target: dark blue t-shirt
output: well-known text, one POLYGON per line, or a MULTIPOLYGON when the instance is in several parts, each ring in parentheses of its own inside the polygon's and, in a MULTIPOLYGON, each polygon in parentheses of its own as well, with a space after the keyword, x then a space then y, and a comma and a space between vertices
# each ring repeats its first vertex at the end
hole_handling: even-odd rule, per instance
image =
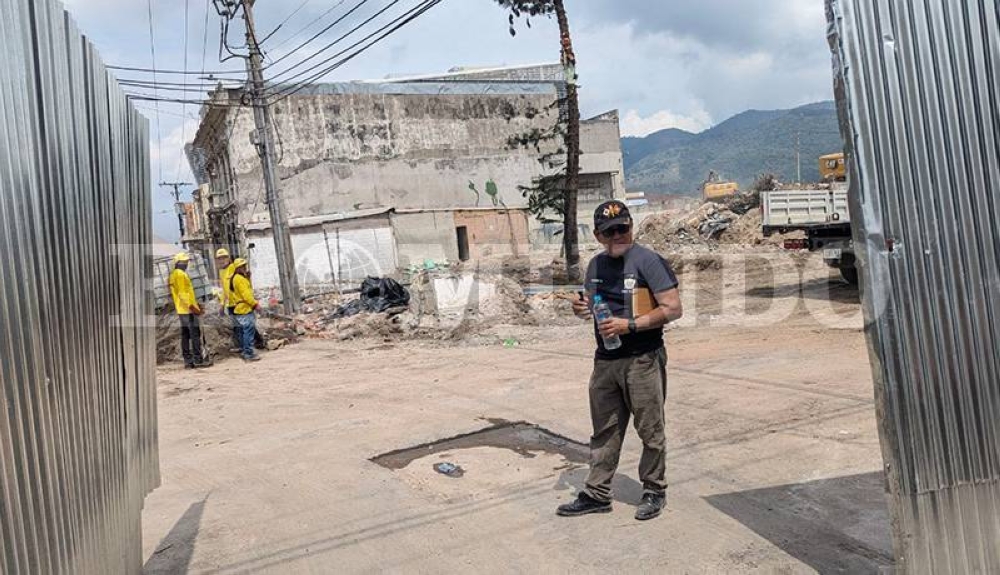
MULTIPOLYGON (((678 281, 668 262, 653 250, 635 244, 622 258, 614 258, 606 253, 599 254, 590 261, 586 277, 586 289, 593 294, 600 294, 616 318, 633 318, 633 293, 639 288, 648 288, 654 294, 678 288, 678 281)), ((645 354, 663 347, 663 329, 648 330, 621 336, 622 346, 615 350, 607 351, 595 324, 595 334, 597 345, 596 359, 617 359, 645 354)))

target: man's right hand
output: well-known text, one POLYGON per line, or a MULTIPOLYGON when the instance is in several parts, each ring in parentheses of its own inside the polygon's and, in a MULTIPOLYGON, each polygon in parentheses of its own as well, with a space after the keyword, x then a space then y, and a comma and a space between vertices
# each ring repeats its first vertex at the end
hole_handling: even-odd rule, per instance
POLYGON ((572 305, 574 314, 580 319, 589 320, 592 318, 592 314, 590 306, 590 301, 589 296, 585 295, 574 300, 572 305))

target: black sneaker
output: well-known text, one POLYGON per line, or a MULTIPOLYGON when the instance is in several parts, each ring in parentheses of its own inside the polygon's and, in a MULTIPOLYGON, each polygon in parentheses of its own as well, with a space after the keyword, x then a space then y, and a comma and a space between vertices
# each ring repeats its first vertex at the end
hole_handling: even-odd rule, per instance
POLYGON ((595 499, 584 492, 578 494, 576 501, 559 506, 557 510, 557 515, 562 516, 579 516, 594 513, 607 513, 612 511, 612 504, 609 502, 602 502, 595 499))
POLYGON ((642 502, 636 511, 635 518, 641 521, 652 519, 660 515, 665 505, 666 495, 646 492, 642 498, 642 502))

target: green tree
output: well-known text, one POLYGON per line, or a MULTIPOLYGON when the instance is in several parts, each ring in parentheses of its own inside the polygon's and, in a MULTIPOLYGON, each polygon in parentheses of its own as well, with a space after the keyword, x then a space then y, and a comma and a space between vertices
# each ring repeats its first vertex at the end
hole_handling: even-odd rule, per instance
POLYGON ((567 93, 565 99, 566 125, 564 142, 566 154, 565 176, 560 187, 550 178, 543 178, 537 187, 539 191, 528 197, 534 208, 554 205, 552 194, 561 194, 561 212, 563 223, 563 242, 568 276, 571 281, 580 281, 579 236, 577 222, 577 204, 580 168, 580 115, 575 54, 572 43, 568 19, 563 0, 492 0, 509 11, 510 33, 516 36, 515 21, 523 17, 530 28, 530 18, 540 16, 550 17, 555 16, 560 30, 561 58, 567 84, 567 93))

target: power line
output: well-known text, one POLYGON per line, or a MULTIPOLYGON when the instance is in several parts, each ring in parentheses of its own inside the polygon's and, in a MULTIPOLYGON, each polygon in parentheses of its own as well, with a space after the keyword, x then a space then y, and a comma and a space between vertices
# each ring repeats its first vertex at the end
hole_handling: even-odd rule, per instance
MULTIPOLYGON (((174 112, 170 112, 165 110, 161 110, 160 114, 181 118, 195 120, 199 119, 191 115, 182 115, 174 112)), ((141 112, 155 113, 154 109, 139 106, 135 106, 136 110, 143 111, 141 112)))
MULTIPOLYGON (((283 46, 297 37, 298 35, 312 27, 341 6, 347 1, 345 0, 340 0, 339 2, 322 14, 319 17, 289 36, 271 48, 273 51, 282 46, 283 46)), ((265 38, 263 42, 267 40, 267 38, 265 38)))
MULTIPOLYGON (((271 66, 275 65, 286 59, 299 51, 325 33, 350 16, 366 4, 370 0, 360 0, 353 8, 316 34, 283 56, 274 61, 271 66)), ((279 73, 277 75, 284 74, 319 54, 324 50, 329 48, 332 44, 322 49, 308 58, 294 65, 289 69, 279 73)), ((393 2, 379 13, 382 13, 393 5, 398 3, 401 0, 393 0, 393 2)))
POLYGON ((233 104, 217 103, 210 101, 190 99, 161 97, 149 94, 130 92, 125 92, 129 100, 185 104, 183 103, 201 105, 212 107, 225 108, 237 107, 241 104, 233 104))
POLYGON ((207 90, 217 89, 220 85, 224 88, 242 87, 245 83, 245 79, 237 80, 238 84, 228 85, 221 82, 207 83, 195 83, 165 82, 161 81, 155 82, 147 80, 128 78, 117 79, 119 84, 132 85, 139 87, 167 89, 170 88, 183 88, 194 89, 199 88, 207 90))
MULTIPOLYGON (((322 54, 327 50, 349 37, 386 12, 402 0, 392 0, 392 2, 341 36, 318 51, 287 69, 272 76, 271 81, 276 81, 277 78, 304 64, 310 60, 322 54)), ((289 82, 304 75, 330 61, 330 59, 328 59, 292 76, 284 81, 289 82)), ((352 46, 349 50, 355 46, 352 46)))
POLYGON ((203 78, 205 74, 207 54, 208 36, 210 21, 211 0, 205 0, 206 3, 204 25, 203 44, 202 56, 201 75, 199 78, 203 78))
MULTIPOLYGON (((189 52, 188 48, 189 32, 189 16, 190 0, 185 0, 184 17, 184 58, 185 82, 187 77, 186 75, 188 67, 188 56, 189 52)), ((180 173, 183 162, 183 153, 178 158, 176 173, 177 180, 180 178, 180 173)), ((186 142, 186 126, 187 122, 182 122, 182 136, 181 141, 182 147, 186 142)), ((182 107, 182 115, 186 113, 186 102, 182 107)), ((186 91, 187 88, 186 83, 182 89, 186 91)))
POLYGON ((203 70, 203 72, 160 69, 156 69, 155 64, 153 68, 121 66, 110 65, 106 66, 109 69, 123 71, 129 71, 155 74, 178 75, 191 75, 206 74, 210 75, 223 74, 231 74, 241 72, 238 70, 203 70))
MULTIPOLYGON (((156 69, 155 48, 155 41, 154 32, 152 0, 147 0, 148 16, 151 56, 151 64, 154 70, 156 69)), ((159 104, 157 100, 155 107, 157 111, 156 117, 157 135, 157 149, 158 157, 157 162, 159 173, 159 179, 162 179, 162 163, 160 160, 162 157, 162 136, 159 112, 159 104)), ((154 82, 156 79, 156 74, 154 71, 154 82)), ((154 87, 154 95, 158 95, 154 87)))
MULTIPOLYGON (((215 86, 208 88, 200 88, 195 86, 183 87, 175 87, 159 85, 150 85, 119 81, 119 85, 128 88, 152 89, 157 92, 152 95, 154 98, 159 97, 161 91, 168 92, 176 92, 192 94, 204 94, 216 90, 215 86)), ((238 89, 238 86, 233 89, 238 89)))
POLYGON ((259 42, 264 43, 270 38, 279 30, 293 17, 307 5, 311 0, 303 0, 303 2, 268 34, 259 42))
MULTIPOLYGON (((338 44, 359 30, 363 28, 397 4, 403 0, 393 0, 389 4, 335 40, 324 46, 307 57, 293 64, 288 68, 277 73, 271 76, 271 81, 290 72, 338 44)), ((323 30, 321 34, 331 29, 364 5, 369 0, 362 0, 353 9, 339 18, 332 24, 323 30)), ((317 37, 317 35, 303 43, 299 47, 285 55, 275 61, 276 64, 295 53, 317 37)))
POLYGON ((415 7, 408 12, 371 34, 347 48, 302 73, 295 76, 298 77, 342 55, 373 37, 378 36, 371 42, 305 80, 274 92, 272 95, 279 97, 270 103, 275 104, 300 91, 313 82, 345 64, 428 11, 443 0, 424 0, 421 4, 415 7))

